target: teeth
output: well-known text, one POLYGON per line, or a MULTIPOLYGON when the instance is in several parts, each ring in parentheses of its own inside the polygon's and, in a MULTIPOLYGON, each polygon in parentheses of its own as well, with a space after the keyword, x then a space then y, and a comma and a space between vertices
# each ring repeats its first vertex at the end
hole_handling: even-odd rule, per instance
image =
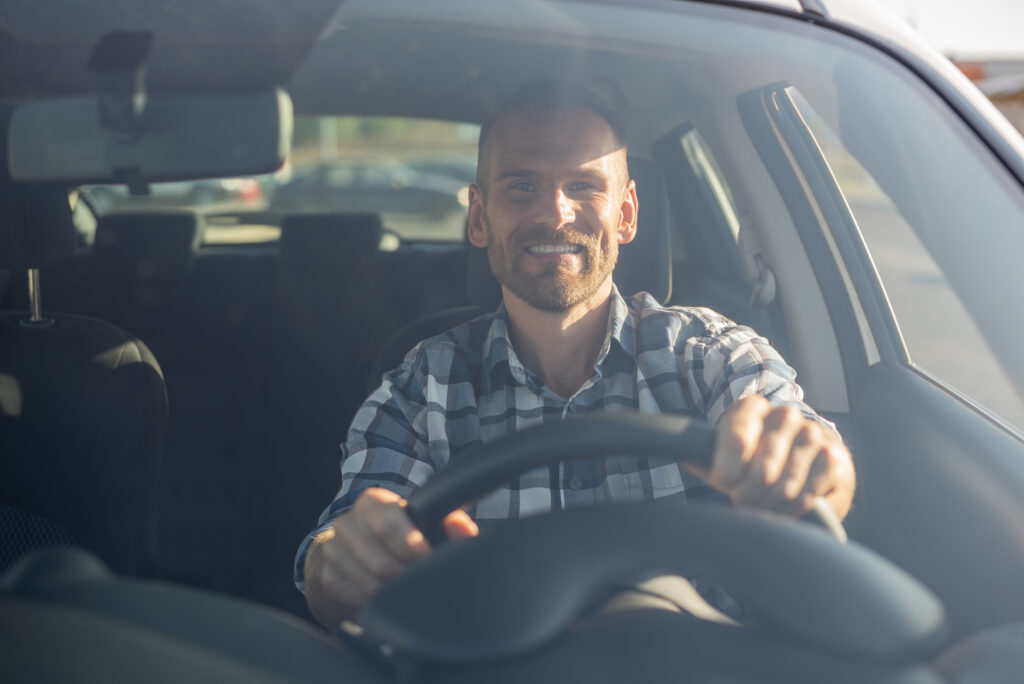
POLYGON ((576 253, 582 251, 582 245, 562 244, 548 244, 544 245, 534 245, 526 248, 526 251, 533 254, 553 254, 576 253))

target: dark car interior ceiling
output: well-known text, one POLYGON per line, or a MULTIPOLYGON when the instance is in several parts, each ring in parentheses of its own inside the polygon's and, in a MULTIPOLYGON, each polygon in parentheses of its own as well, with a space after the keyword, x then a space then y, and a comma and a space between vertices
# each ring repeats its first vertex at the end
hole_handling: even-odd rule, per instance
POLYGON ((0 79, 5 97, 59 95, 92 92, 96 85, 88 60, 96 45, 106 35, 119 32, 148 32, 157 35, 146 76, 148 87, 155 92, 235 92, 265 89, 283 83, 306 55, 339 5, 339 0, 296 0, 285 3, 261 2, 257 13, 243 0, 187 0, 159 6, 139 6, 131 0, 115 0, 98 4, 61 0, 40 3, 29 0, 12 0, 5 2, 0 18, 0 79))

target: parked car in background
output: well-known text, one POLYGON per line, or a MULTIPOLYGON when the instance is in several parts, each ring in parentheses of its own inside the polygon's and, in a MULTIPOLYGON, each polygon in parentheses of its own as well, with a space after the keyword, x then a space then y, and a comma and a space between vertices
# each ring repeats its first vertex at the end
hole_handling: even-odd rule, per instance
MULTIPOLYGON (((1024 666, 1024 306, 1024 140, 953 65, 872 0, 441 0, 161 1, 6 0, 0 13, 0 108, 6 165, 0 176, 0 601, 0 680, 7 682, 609 682, 949 684, 1020 681, 1024 666), (292 577, 296 547, 339 488, 339 445, 358 406, 420 338, 499 305, 485 255, 463 243, 466 179, 427 174, 387 157, 465 154, 464 130, 482 125, 505 97, 542 78, 593 90, 622 118, 639 205, 637 239, 621 248, 614 278, 626 296, 644 289, 667 306, 708 306, 766 336, 794 368, 808 403, 837 425, 854 455, 859 485, 843 543, 797 520, 690 501, 584 507, 508 523, 475 539, 445 546, 377 593, 357 623, 326 632, 312 622, 292 577), (750 606, 753 618, 740 627, 646 604, 610 609, 604 601, 656 573, 717 578, 750 606), (201 243, 211 215, 195 194, 206 188, 238 201, 240 190, 200 178, 267 175, 290 158, 294 174, 251 210, 215 212, 221 233, 259 224, 258 238, 201 243), (304 117, 387 117, 378 139, 340 140, 348 128, 293 125, 304 117), (123 178, 176 181, 122 210, 120 189, 105 210, 95 193, 123 178), (385 139, 395 117, 414 121, 437 137, 385 139), (400 223, 401 239, 384 251, 381 236, 400 223), (75 244, 88 223, 96 239, 75 244)), ((572 432, 514 433, 521 441, 460 451, 468 495, 440 471, 420 492, 455 508, 486 494, 491 478, 537 467, 536 454, 575 460, 645 448, 664 456, 665 439, 679 439, 686 416, 651 416, 642 392, 636 406, 603 405, 592 417, 529 416, 572 432)), ((454 369, 444 382, 513 371, 500 365, 454 369)), ((537 471, 544 484, 567 473, 554 461, 537 471)), ((689 443, 706 458, 711 440, 689 443)), ((640 339, 619 357, 647 351, 640 339)))
POLYGON ((270 204, 271 210, 283 214, 291 213, 336 211, 359 212, 371 211, 380 213, 386 226, 400 232, 407 226, 440 225, 463 220, 468 203, 467 182, 444 175, 418 171, 397 161, 383 157, 343 157, 293 169, 291 180, 274 188, 270 204))
POLYGON ((265 202, 263 186, 258 178, 231 178, 227 179, 210 179, 194 181, 160 182, 150 184, 148 194, 131 195, 125 185, 97 185, 83 186, 80 190, 89 204, 100 214, 115 210, 139 208, 177 207, 182 208, 217 209, 232 208, 237 209, 256 208, 265 202))
POLYGON ((475 182, 477 161, 473 155, 437 154, 428 156, 416 157, 404 160, 407 166, 418 172, 450 177, 466 184, 475 182))

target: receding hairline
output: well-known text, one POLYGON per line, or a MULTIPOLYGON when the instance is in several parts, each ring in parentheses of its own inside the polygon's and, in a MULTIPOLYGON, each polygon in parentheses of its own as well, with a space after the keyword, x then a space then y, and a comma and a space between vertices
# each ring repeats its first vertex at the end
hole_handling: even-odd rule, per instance
POLYGON ((626 141, 625 126, 615 112, 596 94, 582 87, 555 81, 540 81, 528 85, 517 91, 500 105, 482 124, 478 141, 476 183, 483 190, 487 189, 484 174, 488 162, 487 153, 492 130, 499 121, 514 115, 529 116, 545 115, 564 110, 579 109, 588 111, 604 121, 611 133, 615 144, 623 150, 624 181, 629 179, 628 166, 625 161, 626 141))

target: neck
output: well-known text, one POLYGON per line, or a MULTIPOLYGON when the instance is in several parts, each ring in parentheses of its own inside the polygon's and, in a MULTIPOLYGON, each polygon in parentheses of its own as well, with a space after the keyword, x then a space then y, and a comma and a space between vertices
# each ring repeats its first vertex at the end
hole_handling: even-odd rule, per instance
POLYGON ((574 395, 590 376, 603 343, 610 313, 612 281, 610 277, 591 298, 565 311, 545 311, 534 308, 503 287, 503 298, 509 318, 509 334, 517 355, 526 368, 541 378, 545 385, 564 398, 574 395))

